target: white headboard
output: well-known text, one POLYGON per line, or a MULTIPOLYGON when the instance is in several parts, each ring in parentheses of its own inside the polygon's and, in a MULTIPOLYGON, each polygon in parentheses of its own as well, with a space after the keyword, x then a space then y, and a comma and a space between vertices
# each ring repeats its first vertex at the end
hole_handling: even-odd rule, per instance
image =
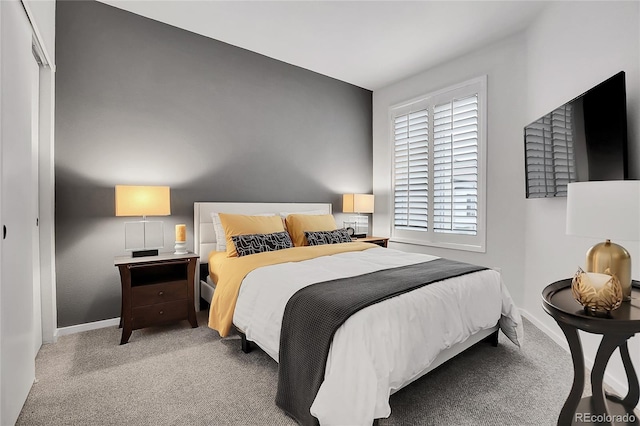
POLYGON ((244 214, 248 215, 255 214, 273 213, 277 215, 281 212, 298 213, 302 213, 310 211, 323 211, 328 214, 332 214, 332 207, 330 203, 244 203, 222 202, 196 202, 194 205, 194 247, 195 253, 200 255, 200 259, 201 263, 207 263, 210 252, 216 249, 216 240, 211 213, 221 213, 244 214))

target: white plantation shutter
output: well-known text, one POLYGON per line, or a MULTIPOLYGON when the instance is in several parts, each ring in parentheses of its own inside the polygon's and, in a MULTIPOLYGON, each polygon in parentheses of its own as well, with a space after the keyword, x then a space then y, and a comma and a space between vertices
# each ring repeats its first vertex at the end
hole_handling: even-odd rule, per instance
POLYGON ((526 155, 527 191, 527 197, 567 196, 567 184, 576 180, 576 172, 574 154, 573 125, 572 105, 568 104, 561 107, 546 115, 525 128, 526 155))
POLYGON ((455 99, 451 101, 434 107, 434 177, 433 181, 434 199, 434 231, 439 232, 448 232, 475 235, 477 228, 478 172, 478 105, 477 94, 463 99, 455 99))
POLYGON ((394 220, 395 226, 413 228, 427 228, 428 224, 427 210, 428 206, 428 187, 429 183, 428 168, 429 151, 428 140, 428 111, 424 109, 396 117, 394 124, 394 145, 395 149, 394 162, 394 220))
POLYGON ((391 108, 391 117, 393 153, 393 191, 392 240, 484 252, 485 238, 484 164, 485 142, 486 76, 417 99, 406 104, 391 108))

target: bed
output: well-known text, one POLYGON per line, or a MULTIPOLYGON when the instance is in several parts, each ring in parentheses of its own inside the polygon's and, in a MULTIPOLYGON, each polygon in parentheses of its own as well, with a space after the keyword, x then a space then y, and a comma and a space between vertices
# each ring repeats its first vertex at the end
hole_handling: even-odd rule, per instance
MULTIPOLYGON (((488 338, 497 342, 497 331, 500 327, 514 343, 520 344, 522 337, 521 319, 498 272, 490 269, 481 269, 434 282, 368 306, 351 315, 332 335, 321 382, 308 408, 309 419, 301 418, 278 401, 278 405, 302 424, 367 424, 390 415, 389 396, 471 346, 488 338)), ((444 261, 433 256, 413 254, 362 243, 345 243, 319 249, 336 251, 326 255, 307 255, 313 248, 295 248, 282 251, 280 257, 289 252, 305 252, 298 261, 278 261, 258 267, 243 275, 233 310, 233 324, 243 336, 243 350, 247 349, 250 342, 254 342, 280 365, 280 372, 297 367, 295 357, 282 352, 280 333, 290 333, 282 326, 288 299, 314 284, 346 279, 365 281, 377 275, 444 261)), ((283 203, 194 203, 195 248, 203 265, 208 265, 211 253, 213 275, 220 280, 215 271, 217 242, 211 213, 262 214, 296 213, 331 214, 331 204, 283 203)), ((196 292, 207 302, 212 302, 211 317, 219 307, 212 298, 216 287, 204 266, 201 270, 200 285, 196 292)), ((316 337, 310 330, 304 337, 309 343, 315 343, 316 337)), ((218 296, 223 294, 221 285, 218 296)))

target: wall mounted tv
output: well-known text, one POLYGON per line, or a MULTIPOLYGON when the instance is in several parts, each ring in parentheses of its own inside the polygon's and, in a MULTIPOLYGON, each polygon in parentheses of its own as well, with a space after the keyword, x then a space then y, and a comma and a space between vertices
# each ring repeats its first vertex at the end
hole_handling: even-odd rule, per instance
POLYGON ((627 153, 627 130, 625 72, 620 72, 577 97, 528 125, 524 129, 526 173, 526 198, 555 197, 566 197, 568 183, 578 181, 621 180, 628 178, 627 153))

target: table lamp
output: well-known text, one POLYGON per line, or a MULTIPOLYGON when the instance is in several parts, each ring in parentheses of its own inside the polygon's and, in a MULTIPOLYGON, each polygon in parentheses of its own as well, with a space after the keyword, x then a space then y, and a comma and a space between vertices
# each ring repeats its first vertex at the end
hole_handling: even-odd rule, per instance
POLYGON ((142 220, 134 222, 125 222, 125 250, 132 251, 132 257, 154 256, 158 254, 158 249, 164 247, 163 222, 147 220, 147 216, 165 216, 170 215, 170 188, 166 186, 143 186, 115 185, 115 216, 141 216, 142 220))
POLYGON ((354 222, 354 230, 355 232, 353 236, 357 238, 365 237, 368 231, 368 217, 362 213, 374 213, 374 195, 370 194, 343 194, 343 213, 356 213, 356 215, 351 217, 350 221, 354 222))
POLYGON ((611 241, 616 240, 636 241, 640 240, 640 181, 625 180, 608 181, 573 182, 568 185, 566 225, 566 234, 587 237, 602 238, 606 240, 595 245, 587 251, 586 257, 585 272, 604 273, 608 267, 611 274, 615 274, 618 278, 622 287, 623 300, 630 301, 631 289, 631 258, 626 248, 611 241))

